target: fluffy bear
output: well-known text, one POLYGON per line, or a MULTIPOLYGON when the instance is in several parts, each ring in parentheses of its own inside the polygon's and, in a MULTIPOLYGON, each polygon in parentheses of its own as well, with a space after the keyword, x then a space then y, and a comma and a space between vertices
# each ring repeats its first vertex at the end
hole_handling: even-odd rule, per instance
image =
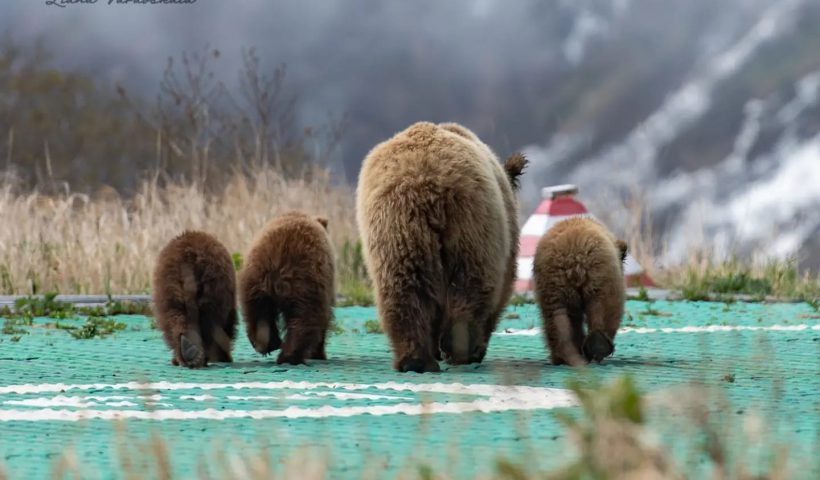
POLYGON ((162 330, 165 342, 173 352, 172 364, 194 368, 206 366, 208 362, 232 362, 231 351, 238 321, 236 307, 236 275, 231 257, 227 249, 212 235, 199 231, 186 231, 173 239, 160 251, 153 274, 153 307, 158 327, 162 330))
POLYGON ((590 361, 600 361, 614 352, 614 338, 624 313, 625 291, 623 268, 627 247, 623 241, 619 240, 598 221, 587 217, 574 217, 558 223, 541 238, 536 249, 533 270, 535 297, 540 309, 552 364, 583 365, 590 361), (586 321, 587 332, 583 329, 586 321))
POLYGON ((522 155, 514 155, 502 166, 493 152, 472 132, 459 124, 419 122, 373 148, 363 162, 356 193, 357 222, 365 253, 365 263, 375 288, 377 305, 381 320, 393 348, 395 370, 416 372, 439 371, 438 360, 444 359, 453 364, 483 361, 491 335, 512 292, 518 245, 517 199, 515 193, 518 179, 527 163, 522 155))
POLYGON ((255 350, 264 355, 282 347, 276 363, 302 364, 307 359, 326 359, 325 340, 332 317, 332 308, 335 300, 334 271, 334 256, 327 230, 328 221, 321 217, 313 217, 297 210, 282 215, 272 221, 256 239, 245 258, 245 264, 239 275, 240 301, 248 337, 255 350), (281 340, 278 323, 280 316, 284 319, 285 341, 281 340))

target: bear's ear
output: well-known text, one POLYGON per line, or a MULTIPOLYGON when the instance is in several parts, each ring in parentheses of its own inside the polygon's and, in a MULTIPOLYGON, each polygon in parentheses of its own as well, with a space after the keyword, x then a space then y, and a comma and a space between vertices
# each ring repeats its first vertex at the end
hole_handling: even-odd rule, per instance
POLYGON ((625 241, 618 239, 615 243, 617 249, 620 257, 621 263, 625 262, 626 255, 627 253, 628 247, 625 241))
POLYGON ((326 230, 328 230, 328 219, 325 217, 321 216, 317 216, 316 219, 324 228, 326 230))

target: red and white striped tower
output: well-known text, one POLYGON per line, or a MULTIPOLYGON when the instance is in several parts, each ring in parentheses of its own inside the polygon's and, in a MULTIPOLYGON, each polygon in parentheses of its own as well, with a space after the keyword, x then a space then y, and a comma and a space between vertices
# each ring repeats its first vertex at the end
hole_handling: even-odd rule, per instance
MULTIPOLYGON (((578 189, 575 185, 560 185, 542 188, 542 202, 528 219, 521 230, 515 290, 518 294, 533 290, 532 276, 534 256, 540 238, 552 227, 559 222, 570 217, 581 216, 593 217, 582 203, 575 199, 578 189)), ((628 253, 624 265, 625 282, 629 285, 642 285, 648 287, 655 285, 632 255, 628 253)))

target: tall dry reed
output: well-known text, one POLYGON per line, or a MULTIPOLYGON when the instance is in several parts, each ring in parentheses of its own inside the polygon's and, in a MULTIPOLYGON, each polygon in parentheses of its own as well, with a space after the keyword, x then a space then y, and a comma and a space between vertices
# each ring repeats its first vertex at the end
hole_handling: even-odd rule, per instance
POLYGON ((328 175, 320 172, 301 180, 286 180, 272 168, 259 167, 247 174, 236 173, 229 177, 217 193, 207 193, 199 184, 151 179, 142 182, 133 198, 123 199, 110 189, 93 196, 66 191, 55 195, 18 191, 11 180, 0 183, 0 294, 28 294, 55 291, 62 293, 147 293, 150 289, 151 272, 156 255, 165 243, 185 229, 201 229, 216 235, 231 252, 244 253, 255 235, 273 217, 292 208, 329 217, 331 236, 337 247, 356 237, 353 193, 351 187, 334 185, 328 175))

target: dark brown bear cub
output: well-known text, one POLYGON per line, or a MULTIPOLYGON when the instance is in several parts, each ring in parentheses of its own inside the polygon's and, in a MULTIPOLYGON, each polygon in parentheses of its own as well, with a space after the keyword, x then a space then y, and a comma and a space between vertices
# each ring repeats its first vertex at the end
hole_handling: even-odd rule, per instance
POLYGON ((249 340, 257 352, 266 355, 282 346, 276 363, 301 364, 307 359, 326 359, 325 338, 331 321, 334 298, 334 262, 332 248, 327 232, 327 220, 300 212, 289 212, 273 220, 256 239, 246 257, 246 263, 239 276, 241 304, 249 340), (286 333, 284 343, 281 339, 277 323, 280 315, 284 321, 286 333))
POLYGON ((172 240, 161 250, 156 263, 153 278, 153 304, 158 327, 162 330, 165 342, 173 351, 172 364, 193 368, 206 366, 208 362, 232 362, 231 350, 238 320, 236 309, 236 276, 231 257, 227 249, 211 235, 198 231, 186 231, 172 240))
POLYGON ((557 364, 582 365, 590 361, 600 361, 613 353, 615 336, 624 312, 625 290, 623 275, 623 263, 626 253, 626 243, 615 238, 602 224, 591 218, 576 217, 559 222, 542 237, 536 249, 533 273, 535 285, 535 297, 540 307, 552 363, 557 364), (583 329, 586 320, 587 332, 583 329))

